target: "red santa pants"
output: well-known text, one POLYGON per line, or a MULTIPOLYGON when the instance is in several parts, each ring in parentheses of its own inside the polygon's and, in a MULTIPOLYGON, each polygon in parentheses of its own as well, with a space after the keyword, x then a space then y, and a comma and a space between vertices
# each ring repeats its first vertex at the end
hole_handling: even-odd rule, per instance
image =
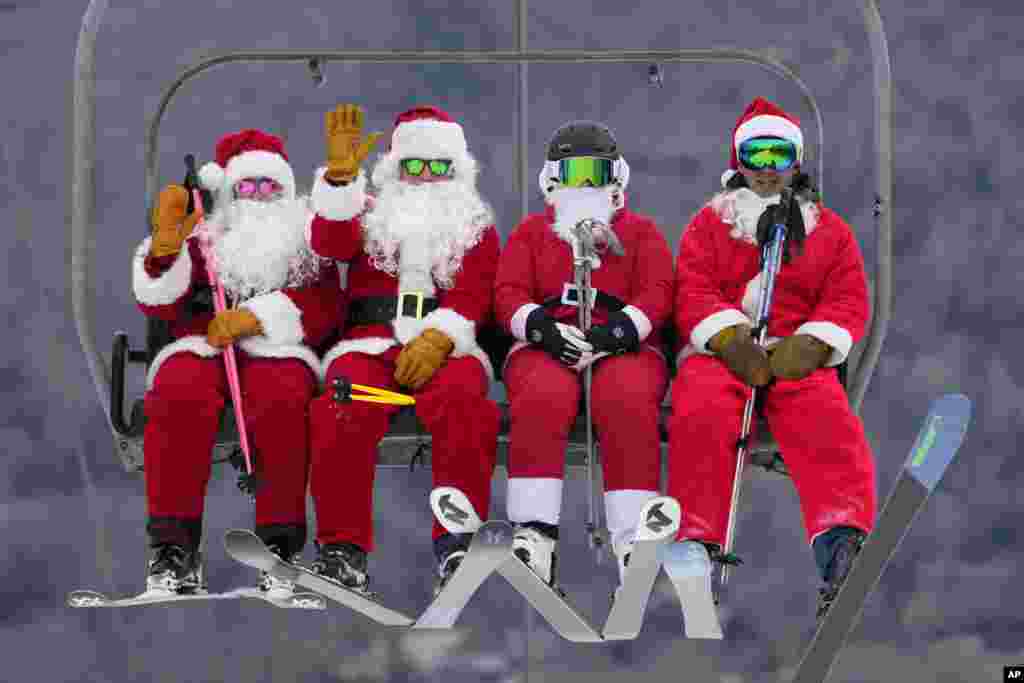
MULTIPOLYGON (((808 543, 818 534, 836 526, 852 526, 870 533, 874 521, 876 501, 874 461, 859 418, 854 414, 834 368, 826 368, 797 381, 776 380, 764 396, 764 416, 779 447, 798 494, 808 543)), ((673 414, 670 426, 669 494, 678 500, 684 513, 678 539, 692 539, 724 545, 725 540, 743 412, 750 390, 717 357, 701 354, 688 357, 683 363, 672 390, 673 414)))
MULTIPOLYGON (((668 382, 666 362, 651 347, 644 346, 640 352, 607 357, 596 362, 592 370, 591 406, 594 428, 599 439, 606 492, 629 489, 655 491, 659 489, 660 461, 659 410, 668 382)), ((508 392, 510 416, 509 478, 545 478, 562 479, 569 433, 579 413, 583 387, 583 376, 560 363, 540 349, 525 347, 510 354, 502 377, 508 392)))
MULTIPOLYGON (((311 440, 311 492, 315 503, 318 540, 321 544, 343 542, 354 543, 370 553, 374 548, 373 521, 373 493, 378 444, 387 432, 391 417, 399 406, 356 401, 338 405, 329 390, 312 402, 310 412, 311 440)), ((416 414, 431 435, 433 486, 455 486, 465 493, 482 519, 487 519, 500 420, 498 406, 487 397, 489 381, 481 362, 472 357, 449 358, 416 394, 416 414)), ((394 381, 395 362, 401 347, 392 347, 382 354, 346 353, 330 364, 326 377, 328 387, 340 375, 355 383, 396 391, 406 391, 394 381)), ((432 534, 435 539, 446 532, 435 519, 432 534)), ((425 496, 424 510, 429 514, 425 496)))
MULTIPOLYGON (((231 397, 222 357, 206 358, 185 351, 166 359, 145 399, 146 424, 144 435, 146 488, 149 516, 197 521, 202 517, 205 494, 211 471, 211 451, 214 446, 222 411, 231 397)), ((308 465, 308 430, 306 410, 315 390, 315 376, 301 360, 258 358, 238 353, 239 376, 251 445, 258 454, 259 473, 265 482, 255 499, 255 525, 306 525, 305 501, 308 465)))

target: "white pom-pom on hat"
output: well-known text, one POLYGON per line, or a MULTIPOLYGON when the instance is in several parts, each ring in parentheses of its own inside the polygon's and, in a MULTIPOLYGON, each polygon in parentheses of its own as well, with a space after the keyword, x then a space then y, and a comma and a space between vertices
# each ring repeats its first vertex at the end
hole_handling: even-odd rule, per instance
POLYGON ((201 167, 198 173, 200 183, 204 188, 213 192, 217 192, 221 190, 226 174, 225 169, 215 162, 208 162, 201 167))

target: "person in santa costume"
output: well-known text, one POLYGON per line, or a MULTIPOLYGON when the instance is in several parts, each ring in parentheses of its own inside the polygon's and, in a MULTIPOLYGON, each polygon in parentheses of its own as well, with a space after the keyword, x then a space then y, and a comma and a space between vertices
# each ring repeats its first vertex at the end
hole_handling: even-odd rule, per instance
POLYGON ((643 505, 659 494, 660 456, 659 410, 667 388, 668 368, 662 351, 664 327, 671 315, 673 273, 671 248, 653 220, 626 207, 629 168, 609 127, 593 121, 572 121, 559 128, 550 139, 539 182, 547 206, 544 212, 526 216, 511 234, 501 256, 495 291, 495 307, 499 323, 517 339, 506 360, 502 376, 508 391, 510 418, 508 518, 518 525, 514 540, 515 553, 548 584, 556 585, 556 548, 562 498, 564 459, 569 433, 581 407, 584 368, 593 363, 591 388, 592 418, 601 445, 608 529, 622 578, 643 505), (579 298, 574 279, 574 227, 583 220, 597 221, 593 229, 598 258, 590 279, 596 295, 591 328, 585 335, 579 328, 579 298))
MULTIPOLYGON (((199 547, 205 494, 211 467, 211 456, 222 413, 230 396, 221 350, 235 343, 246 424, 256 454, 259 475, 265 483, 255 498, 255 532, 282 558, 289 559, 300 552, 306 540, 306 494, 308 463, 306 410, 319 382, 319 359, 314 350, 334 329, 344 303, 336 265, 313 254, 304 235, 313 215, 305 199, 296 197, 295 177, 279 137, 248 128, 223 137, 216 146, 216 160, 201 167, 199 181, 214 194, 214 210, 194 233, 198 212, 188 213, 189 194, 182 185, 169 185, 161 191, 153 211, 153 233, 138 247, 133 260, 133 290, 142 312, 168 322, 174 340, 159 352, 149 367, 145 400, 146 423, 144 435, 148 529, 153 555, 148 566, 148 586, 182 591, 196 588, 202 581, 199 547), (215 315, 208 295, 210 287, 199 239, 207 237, 229 309, 215 315), (205 292, 207 304, 197 301, 205 292)), ((291 590, 291 585, 264 574, 263 590, 291 590)))
MULTIPOLYGON (((348 315, 342 340, 327 352, 322 361, 328 388, 338 379, 387 390, 412 390, 417 416, 432 437, 433 485, 459 488, 483 517, 487 514, 500 420, 499 408, 487 395, 494 374, 489 358, 477 343, 477 331, 492 319, 492 293, 500 246, 492 209, 476 190, 477 163, 468 148, 463 127, 441 108, 419 106, 397 115, 388 148, 372 168, 373 197, 366 195, 367 175, 360 168, 353 150, 368 150, 376 134, 361 142, 362 108, 344 104, 328 114, 328 165, 317 178, 312 195, 343 193, 344 199, 312 222, 309 237, 314 252, 347 264, 348 315)), ((311 492, 316 506, 318 557, 316 571, 354 590, 368 590, 367 555, 374 550, 373 493, 378 444, 386 433, 396 406, 357 401, 339 402, 330 391, 311 403, 311 492)), ((432 534, 440 571, 435 591, 439 591, 459 565, 471 539, 469 534, 448 534, 435 519, 432 534)))
POLYGON ((808 175, 801 170, 805 141, 797 119, 767 100, 757 97, 739 118, 732 132, 730 168, 722 176, 723 189, 699 210, 682 235, 676 270, 675 320, 680 337, 687 342, 679 356, 680 371, 673 387, 668 491, 682 506, 683 516, 678 538, 709 572, 711 559, 722 561, 742 418, 751 387, 759 387, 760 408, 781 450, 799 496, 806 534, 825 584, 820 594, 819 617, 828 609, 874 521, 876 504, 874 460, 859 417, 852 411, 836 370, 865 331, 869 310, 866 273, 854 232, 838 214, 821 204, 808 175), (761 283, 759 228, 766 229, 787 185, 795 195, 787 222, 786 256, 775 281, 765 350, 752 336, 761 283))

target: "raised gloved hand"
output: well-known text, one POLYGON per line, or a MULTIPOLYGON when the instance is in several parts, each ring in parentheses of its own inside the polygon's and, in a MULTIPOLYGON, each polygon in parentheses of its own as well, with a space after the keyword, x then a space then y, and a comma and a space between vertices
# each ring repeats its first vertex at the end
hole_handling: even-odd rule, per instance
POLYGON ((414 390, 421 388, 436 372, 454 349, 454 343, 445 333, 433 328, 429 328, 407 343, 397 358, 394 376, 395 381, 414 390))
POLYGON ((178 254, 185 240, 191 233, 198 219, 198 212, 187 213, 189 197, 188 191, 183 186, 172 184, 164 188, 159 195, 151 213, 151 219, 153 230, 149 255, 155 258, 178 254))
POLYGON ((353 104, 337 105, 335 110, 326 113, 325 124, 327 169, 324 177, 336 183, 348 182, 358 176, 361 165, 382 133, 372 133, 362 140, 362 129, 364 118, 363 108, 353 104))
POLYGON ((830 357, 832 350, 830 346, 815 337, 804 334, 798 334, 784 338, 769 349, 770 365, 773 374, 780 379, 793 380, 801 379, 807 376, 824 365, 830 357))
POLYGON ((263 330, 260 321, 251 311, 244 309, 232 309, 219 312, 208 325, 207 334, 207 340, 210 345, 219 348, 225 347, 237 340, 245 337, 262 334, 263 330))
POLYGON ((609 313, 607 323, 593 326, 586 335, 586 339, 592 346, 595 352, 606 352, 612 354, 618 354, 638 351, 640 346, 638 329, 630 317, 621 311, 609 313))
POLYGON ((715 335, 708 343, 709 349, 720 356, 730 370, 747 385, 760 387, 768 384, 772 377, 772 370, 766 351, 752 338, 750 325, 740 324, 726 328, 715 335))
POLYGON ((534 345, 541 348, 558 361, 567 366, 573 366, 579 362, 584 352, 593 352, 593 348, 579 328, 557 322, 547 314, 543 308, 537 308, 529 314, 526 321, 525 328, 527 340, 534 345))

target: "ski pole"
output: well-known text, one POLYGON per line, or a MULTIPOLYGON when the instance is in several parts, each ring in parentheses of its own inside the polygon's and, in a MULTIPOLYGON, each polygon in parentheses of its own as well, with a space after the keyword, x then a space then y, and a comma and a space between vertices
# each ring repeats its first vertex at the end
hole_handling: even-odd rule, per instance
MULTIPOLYGON (((253 496, 261 484, 254 471, 252 453, 248 438, 242 403, 236 355, 233 343, 224 348, 225 367, 242 451, 244 456, 246 471, 238 485, 243 491, 253 496)), ((217 275, 212 246, 207 233, 199 228, 205 223, 204 205, 198 189, 192 187, 192 198, 198 217, 194 234, 198 234, 201 249, 204 259, 207 276, 213 291, 213 295, 215 312, 219 314, 227 309, 224 288, 217 275)), ((190 160, 194 163, 194 159, 187 159, 186 164, 190 160)))
MULTIPOLYGON (((775 280, 781 265, 787 231, 785 223, 793 199, 792 191, 787 188, 783 192, 771 231, 762 247, 761 261, 764 273, 760 283, 755 337, 758 345, 763 348, 766 342, 771 303, 773 298, 775 280)), ((738 443, 731 502, 730 506, 725 546, 723 550, 721 582, 723 586, 727 583, 730 565, 738 563, 738 559, 732 555, 739 498, 757 394, 757 387, 751 387, 750 395, 745 404, 740 437, 738 443)))
MULTIPOLYGON (((585 334, 590 330, 592 323, 592 308, 591 279, 594 250, 593 220, 582 220, 575 226, 576 240, 576 253, 574 257, 574 277, 577 290, 579 310, 579 324, 581 331, 585 334)), ((603 555, 603 538, 597 527, 597 505, 595 499, 595 479, 596 461, 594 444, 591 401, 592 363, 584 369, 584 400, 586 435, 586 452, 588 483, 588 519, 587 526, 589 545, 597 551, 597 561, 601 562, 603 555)))

